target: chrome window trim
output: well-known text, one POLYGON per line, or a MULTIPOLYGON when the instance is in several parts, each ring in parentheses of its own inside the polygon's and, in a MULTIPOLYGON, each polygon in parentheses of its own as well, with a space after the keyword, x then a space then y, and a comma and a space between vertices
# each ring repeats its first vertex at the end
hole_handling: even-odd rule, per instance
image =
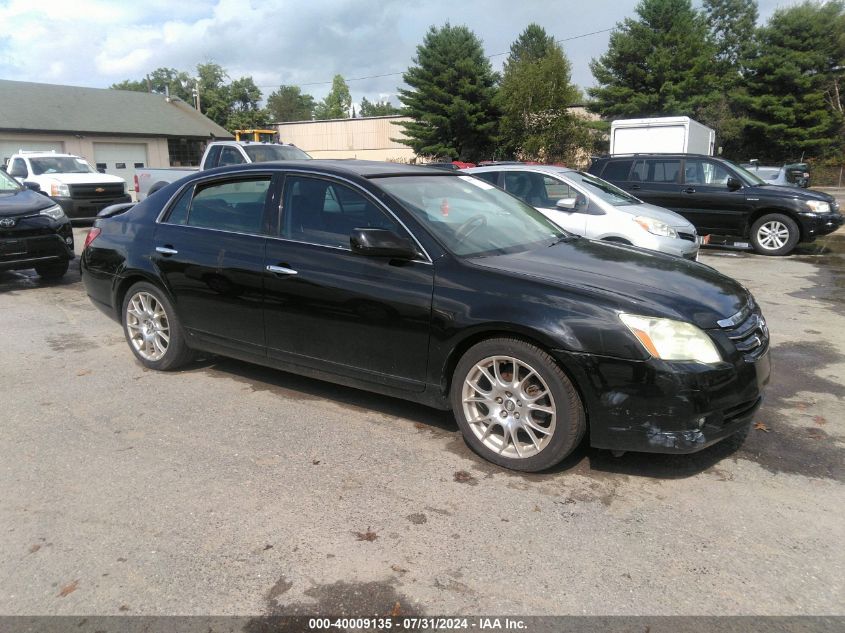
MULTIPOLYGON (((426 259, 422 260, 415 259, 410 261, 423 264, 433 265, 433 259, 414 234, 402 220, 386 205, 373 197, 371 193, 357 183, 342 176, 324 172, 299 169, 264 170, 250 171, 248 175, 272 178, 277 175, 283 177, 287 174, 292 173, 321 177, 331 180, 339 180, 354 187, 388 213, 411 237, 426 259)), ((164 216, 168 213, 175 202, 189 187, 194 188, 199 184, 218 178, 225 180, 234 174, 211 174, 185 184, 176 191, 168 200, 156 218, 155 224, 171 224, 162 220, 164 216)), ((237 235, 246 235, 327 248, 334 250, 343 250, 351 252, 351 248, 340 246, 333 246, 285 238, 280 235, 271 235, 246 233, 189 225, 172 224, 172 226, 181 226, 237 235)), ((234 179, 246 178, 247 175, 234 175, 234 179)), ((283 206, 283 200, 279 200, 279 211, 283 206)), ((281 225, 277 229, 281 233, 281 225)))

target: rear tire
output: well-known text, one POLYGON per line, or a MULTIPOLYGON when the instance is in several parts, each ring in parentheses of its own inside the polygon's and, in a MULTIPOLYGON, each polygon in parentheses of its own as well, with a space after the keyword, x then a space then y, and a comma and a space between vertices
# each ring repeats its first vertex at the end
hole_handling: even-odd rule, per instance
POLYGON ((69 268, 69 260, 66 260, 47 264, 42 264, 35 266, 35 271, 42 279, 49 280, 56 280, 62 278, 67 272, 69 268))
POLYGON ((785 215, 775 213, 765 215, 760 218, 751 226, 751 243, 756 252, 763 255, 777 256, 789 254, 800 240, 800 232, 797 223, 791 218, 785 215))
POLYGON ((139 282, 130 287, 123 301, 121 317, 127 342, 131 350, 143 365, 151 369, 163 371, 176 370, 191 360, 193 353, 189 347, 175 311, 167 296, 158 287, 146 282, 139 282))
POLYGON ((471 449, 487 460, 509 469, 528 472, 545 470, 562 461, 579 444, 586 430, 586 414, 578 393, 571 381, 551 356, 535 345, 514 338, 496 338, 483 341, 470 348, 459 361, 453 376, 450 397, 454 414, 465 440, 471 449))

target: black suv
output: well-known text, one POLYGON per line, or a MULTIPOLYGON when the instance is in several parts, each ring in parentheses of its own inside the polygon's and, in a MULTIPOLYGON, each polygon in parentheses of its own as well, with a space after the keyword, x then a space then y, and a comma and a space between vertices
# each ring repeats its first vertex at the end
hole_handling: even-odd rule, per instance
POLYGON ((843 217, 839 212, 839 205, 833 197, 825 193, 769 184, 752 173, 727 160, 709 156, 690 154, 637 154, 611 156, 594 159, 589 172, 622 187, 644 201, 673 210, 692 222, 700 234, 749 239, 757 253, 769 255, 785 255, 792 251, 798 242, 807 241, 834 231, 843 224, 843 217))
POLYGON ((70 260, 74 258, 73 235, 70 222, 59 205, 46 196, 22 187, 4 171, 0 170, 0 271, 34 268, 41 277, 47 279, 59 278, 67 272, 70 260))

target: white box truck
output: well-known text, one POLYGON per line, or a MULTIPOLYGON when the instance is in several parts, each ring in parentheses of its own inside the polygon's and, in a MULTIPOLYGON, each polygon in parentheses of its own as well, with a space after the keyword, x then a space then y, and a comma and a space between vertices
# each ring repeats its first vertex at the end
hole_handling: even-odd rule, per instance
POLYGON ((684 153, 713 155, 715 148, 715 130, 685 116, 683 117, 663 117, 617 120, 611 123, 609 154, 660 153, 684 153))

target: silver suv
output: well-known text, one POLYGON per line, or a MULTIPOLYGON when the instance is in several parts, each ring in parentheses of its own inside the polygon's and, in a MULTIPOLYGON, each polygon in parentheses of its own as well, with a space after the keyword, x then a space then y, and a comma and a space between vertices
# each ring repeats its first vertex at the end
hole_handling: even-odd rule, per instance
POLYGON ((688 220, 669 210, 646 203, 598 177, 564 167, 554 166, 515 164, 501 164, 467 169, 463 171, 502 188, 533 206, 560 227, 573 233, 592 239, 619 242, 697 260, 699 241, 695 228, 688 220))

